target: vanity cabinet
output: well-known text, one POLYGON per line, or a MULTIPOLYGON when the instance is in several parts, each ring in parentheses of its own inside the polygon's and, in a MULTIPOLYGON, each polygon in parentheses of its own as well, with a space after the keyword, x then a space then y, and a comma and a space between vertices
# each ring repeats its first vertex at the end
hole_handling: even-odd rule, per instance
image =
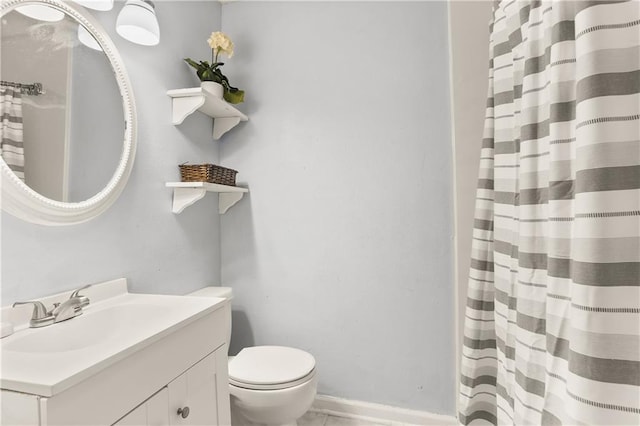
MULTIPOLYGON (((44 381, 38 387, 21 389, 7 385, 1 390, 0 425, 55 426, 124 425, 231 425, 227 362, 227 331, 230 326, 229 303, 222 299, 201 313, 193 315, 157 334, 138 343, 135 350, 116 352, 97 365, 86 369, 78 369, 78 373, 70 378, 53 383, 44 381)), ((166 302, 166 308, 161 308, 162 315, 151 320, 142 316, 128 320, 127 327, 132 328, 149 321, 158 322, 179 310, 180 296, 163 296, 127 295, 113 300, 130 299, 131 306, 142 311, 141 300, 148 300, 148 304, 158 306, 166 302)), ((184 298, 184 305, 213 303, 203 298, 184 298)), ((105 351, 125 338, 122 328, 119 339, 101 344, 105 351)), ((70 321, 91 321, 91 317, 100 318, 97 311, 70 321)), ((128 310, 116 306, 116 312, 123 316, 128 310)), ((62 353, 67 357, 79 355, 71 351, 62 353)), ((55 370, 50 362, 41 368, 55 370)), ((71 365, 73 360, 64 360, 71 365)))
POLYGON ((164 388, 139 406, 124 417, 114 424, 114 426, 164 426, 169 425, 169 408, 168 392, 167 388, 164 388))
POLYGON ((227 358, 217 351, 199 362, 114 424, 114 426, 150 426, 229 425, 230 421, 226 407, 228 403, 227 380, 225 375, 217 371, 219 367, 226 369, 226 365, 221 365, 227 358))
POLYGON ((218 405, 228 404, 228 380, 227 375, 221 380, 216 372, 220 370, 227 371, 226 350, 226 345, 224 345, 225 357, 213 355, 208 356, 168 385, 169 409, 169 425, 197 425, 220 424, 230 424, 230 420, 224 411, 218 410, 218 405), (224 365, 219 361, 224 358, 224 365), (217 397, 222 394, 222 398, 217 397))

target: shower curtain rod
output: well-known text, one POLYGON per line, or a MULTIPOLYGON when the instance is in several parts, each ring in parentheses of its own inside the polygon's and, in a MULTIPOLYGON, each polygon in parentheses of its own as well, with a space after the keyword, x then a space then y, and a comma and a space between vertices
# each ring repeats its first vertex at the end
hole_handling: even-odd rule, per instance
POLYGON ((5 81, 0 81, 0 85, 3 85, 20 89, 21 93, 25 95, 33 95, 35 96, 46 93, 43 89, 43 85, 40 83, 25 84, 13 82, 5 81))

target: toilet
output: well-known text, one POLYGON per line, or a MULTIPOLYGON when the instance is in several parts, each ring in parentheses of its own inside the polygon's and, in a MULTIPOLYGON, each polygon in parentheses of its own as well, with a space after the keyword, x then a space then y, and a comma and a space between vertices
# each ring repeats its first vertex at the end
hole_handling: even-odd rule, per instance
MULTIPOLYGON (((242 349, 235 357, 229 357, 229 387, 231 403, 232 426, 266 425, 271 426, 295 426, 297 419, 309 410, 315 398, 317 387, 317 377, 314 357, 305 351, 295 348, 279 346, 255 346, 242 349)), ((199 297, 216 297, 232 299, 232 289, 228 287, 206 287, 187 295, 199 297)), ((229 344, 231 336, 231 327, 229 327, 227 340, 229 344)))

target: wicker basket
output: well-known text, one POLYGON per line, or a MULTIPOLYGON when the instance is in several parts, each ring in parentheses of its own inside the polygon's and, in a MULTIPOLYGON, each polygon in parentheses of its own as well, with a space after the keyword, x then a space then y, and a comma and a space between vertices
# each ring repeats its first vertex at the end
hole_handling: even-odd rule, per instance
POLYGON ((232 186, 236 185, 235 179, 238 172, 235 170, 212 164, 203 164, 195 165, 181 164, 179 166, 182 182, 205 182, 232 186))

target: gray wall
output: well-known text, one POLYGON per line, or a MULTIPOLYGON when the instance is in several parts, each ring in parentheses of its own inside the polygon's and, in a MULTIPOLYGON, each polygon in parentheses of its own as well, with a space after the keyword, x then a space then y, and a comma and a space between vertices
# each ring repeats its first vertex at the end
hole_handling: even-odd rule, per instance
POLYGON ((139 130, 138 151, 130 181, 120 198, 106 213, 88 223, 66 227, 46 227, 28 224, 3 213, 1 226, 2 258, 2 303, 6 304, 73 288, 82 284, 127 276, 135 292, 182 293, 213 283, 220 283, 219 224, 216 196, 208 196, 179 215, 171 213, 171 191, 164 187, 165 182, 179 179, 177 164, 183 162, 218 161, 218 145, 211 138, 212 120, 201 114, 193 114, 180 126, 170 125, 170 100, 165 90, 199 85, 196 76, 181 59, 185 57, 208 58, 210 51, 206 41, 210 33, 220 27, 220 5, 216 2, 162 2, 155 3, 162 33, 160 45, 153 47, 144 47, 130 43, 115 33, 115 19, 124 2, 118 2, 111 12, 91 12, 101 21, 120 51, 133 85, 138 109, 139 130))
POLYGON ((248 183, 251 193, 222 218, 222 282, 233 287, 236 296, 232 352, 246 344, 283 344, 311 351, 318 361, 321 394, 448 414, 454 414, 454 361, 452 181, 448 76, 447 7, 445 2, 234 2, 223 5, 223 28, 236 43, 236 55, 224 66, 233 83, 248 91, 243 109, 251 119, 227 135, 221 145, 221 162, 240 171, 239 179, 248 183))
POLYGON ((456 231, 456 262, 458 349, 462 342, 470 261, 476 189, 488 83, 489 45, 489 22, 492 10, 492 0, 458 1, 449 2, 450 25, 453 119, 453 136, 455 157, 456 231))

